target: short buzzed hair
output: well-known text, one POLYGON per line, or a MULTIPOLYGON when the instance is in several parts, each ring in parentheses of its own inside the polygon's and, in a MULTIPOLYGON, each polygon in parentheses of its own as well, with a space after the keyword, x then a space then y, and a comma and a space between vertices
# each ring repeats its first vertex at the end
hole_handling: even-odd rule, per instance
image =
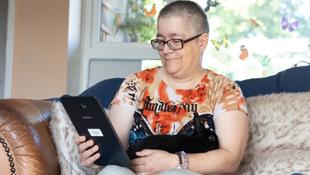
POLYGON ((209 33, 209 26, 207 18, 207 16, 202 8, 196 3, 192 1, 181 0, 179 1, 175 1, 168 4, 159 12, 158 20, 159 18, 166 17, 174 16, 179 17, 185 17, 194 30, 198 33, 205 32, 209 33))

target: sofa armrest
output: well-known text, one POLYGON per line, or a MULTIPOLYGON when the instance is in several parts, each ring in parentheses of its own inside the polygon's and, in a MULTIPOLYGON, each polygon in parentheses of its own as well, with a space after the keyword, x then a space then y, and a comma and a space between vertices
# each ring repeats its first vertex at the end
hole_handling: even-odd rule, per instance
POLYGON ((0 174, 12 174, 12 168, 14 168, 17 174, 30 174, 34 175, 43 174, 60 174, 60 169, 57 157, 57 152, 50 133, 48 123, 52 113, 52 103, 48 101, 24 99, 2 99, 0 102, 0 136, 2 139, 2 144, 0 151, 0 174), (11 157, 7 154, 11 152, 12 161, 7 160, 11 157), (2 149, 6 146, 7 150, 2 149), (6 145, 2 145, 5 141, 6 145))

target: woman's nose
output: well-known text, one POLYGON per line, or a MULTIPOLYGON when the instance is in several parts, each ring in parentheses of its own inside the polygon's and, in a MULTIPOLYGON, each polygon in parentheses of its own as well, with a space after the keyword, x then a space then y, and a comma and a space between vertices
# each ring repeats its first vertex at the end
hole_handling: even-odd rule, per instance
POLYGON ((169 48, 168 43, 165 43, 162 51, 163 51, 164 55, 165 54, 173 52, 172 48, 171 50, 170 47, 169 48))

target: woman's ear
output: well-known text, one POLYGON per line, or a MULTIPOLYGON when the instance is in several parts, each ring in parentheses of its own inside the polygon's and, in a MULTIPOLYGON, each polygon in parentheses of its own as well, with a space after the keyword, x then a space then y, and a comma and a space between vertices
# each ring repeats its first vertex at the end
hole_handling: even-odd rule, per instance
POLYGON ((204 50, 208 44, 209 34, 207 33, 203 33, 200 37, 200 41, 199 39, 200 44, 199 42, 201 49, 203 49, 204 50))

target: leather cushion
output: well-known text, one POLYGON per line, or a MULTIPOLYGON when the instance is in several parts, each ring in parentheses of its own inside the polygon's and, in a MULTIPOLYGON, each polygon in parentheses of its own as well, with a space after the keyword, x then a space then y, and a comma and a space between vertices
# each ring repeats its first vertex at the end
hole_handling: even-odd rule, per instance
POLYGON ((1 137, 4 137, 13 155, 16 170, 16 174, 30 174, 34 175, 41 174, 60 174, 60 170, 55 147, 52 141, 48 125, 48 120, 50 119, 52 106, 50 102, 38 100, 14 99, 7 99, 3 100, 0 100, 0 131, 1 137))

